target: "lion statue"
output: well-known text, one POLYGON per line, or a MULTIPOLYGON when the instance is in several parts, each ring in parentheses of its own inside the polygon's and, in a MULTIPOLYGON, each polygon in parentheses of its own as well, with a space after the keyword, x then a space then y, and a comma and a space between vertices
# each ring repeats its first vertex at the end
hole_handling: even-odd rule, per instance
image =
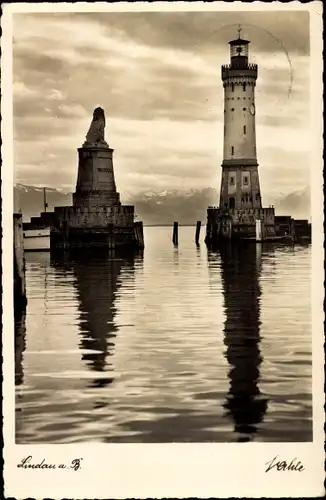
POLYGON ((108 146, 104 138, 105 122, 105 116, 104 111, 101 107, 97 107, 93 113, 93 118, 90 127, 86 136, 86 140, 83 146, 108 146))

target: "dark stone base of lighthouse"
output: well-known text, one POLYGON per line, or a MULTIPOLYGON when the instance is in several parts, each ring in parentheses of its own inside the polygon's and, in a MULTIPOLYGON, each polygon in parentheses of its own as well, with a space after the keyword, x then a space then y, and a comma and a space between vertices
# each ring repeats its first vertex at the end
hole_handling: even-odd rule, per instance
POLYGON ((209 207, 207 210, 207 218, 205 244, 209 247, 221 247, 230 243, 235 244, 247 243, 256 241, 269 243, 298 244, 302 245, 311 243, 311 224, 306 220, 296 220, 289 216, 276 216, 273 207, 235 210, 209 207), (257 240, 256 221, 261 220, 261 231, 259 240, 257 240))
POLYGON ((229 242, 236 243, 240 243, 244 241, 256 241, 256 221, 260 219, 262 230, 262 239, 268 240, 275 238, 275 219, 274 208, 261 208, 235 209, 222 209, 209 207, 207 210, 207 218, 205 243, 210 246, 217 246, 229 242))

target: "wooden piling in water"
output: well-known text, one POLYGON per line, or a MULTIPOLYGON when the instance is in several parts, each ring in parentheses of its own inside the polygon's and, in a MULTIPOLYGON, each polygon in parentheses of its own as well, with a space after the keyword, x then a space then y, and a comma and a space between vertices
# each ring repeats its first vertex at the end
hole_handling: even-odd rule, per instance
POLYGON ((13 243, 14 287, 14 305, 15 315, 20 313, 25 310, 27 303, 26 292, 25 269, 24 243, 23 240, 23 223, 21 214, 14 214, 13 219, 13 227, 14 239, 13 243))
POLYGON ((201 226, 201 221, 197 221, 195 237, 195 241, 196 245, 199 245, 200 234, 201 226))
POLYGON ((173 235, 172 240, 174 245, 178 245, 178 222, 174 222, 173 231, 173 235))
POLYGON ((134 231, 136 243, 136 246, 141 249, 145 248, 144 247, 144 242, 143 227, 143 223, 142 221, 138 221, 134 223, 134 231))

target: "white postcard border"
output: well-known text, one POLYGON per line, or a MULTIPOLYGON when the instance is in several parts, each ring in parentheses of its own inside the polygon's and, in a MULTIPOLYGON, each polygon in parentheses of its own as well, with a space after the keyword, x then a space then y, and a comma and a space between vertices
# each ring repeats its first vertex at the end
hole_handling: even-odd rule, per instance
POLYGON ((307 497, 323 495, 324 468, 323 431, 324 415, 323 406, 324 402, 323 305, 324 292, 323 281, 323 242, 322 109, 322 2, 303 4, 295 2, 284 4, 279 2, 229 3, 222 2, 128 3, 121 2, 113 4, 104 3, 46 4, 3 4, 2 34, 2 147, 3 273, 3 354, 4 468, 5 496, 43 498, 129 498, 242 497, 307 497), (310 12, 311 68, 311 151, 312 231, 312 292, 313 367, 313 443, 278 443, 138 444, 14 445, 14 345, 12 277, 13 273, 12 243, 13 183, 12 54, 11 16, 17 12, 104 11, 221 10, 262 10, 267 11, 278 10, 304 10, 310 12), (33 455, 36 461, 45 458, 47 463, 66 463, 77 458, 82 458, 80 470, 25 470, 16 466, 27 455, 33 455), (304 464, 305 470, 301 473, 272 471, 265 473, 266 463, 276 456, 288 461, 295 457, 304 464))

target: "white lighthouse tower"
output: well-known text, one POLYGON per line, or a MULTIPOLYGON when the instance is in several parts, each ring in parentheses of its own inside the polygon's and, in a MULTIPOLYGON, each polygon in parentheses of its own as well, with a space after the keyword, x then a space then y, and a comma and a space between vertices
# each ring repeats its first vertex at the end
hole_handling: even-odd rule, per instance
POLYGON ((250 41, 240 38, 241 28, 238 29, 239 37, 229 42, 230 48, 230 64, 222 66, 222 78, 224 90, 224 140, 221 189, 220 194, 220 209, 239 210, 253 208, 262 208, 258 169, 256 145, 255 115, 256 111, 255 104, 255 89, 258 71, 257 65, 248 62, 250 41))
POLYGON ((237 38, 230 41, 230 64, 222 65, 221 72, 224 90, 224 139, 219 208, 209 207, 207 211, 206 238, 206 243, 211 244, 224 240, 234 240, 253 239, 257 238, 257 227, 259 231, 259 240, 275 235, 275 220, 273 207, 263 208, 262 203, 257 161, 255 117, 256 117, 255 90, 258 73, 258 66, 249 62, 249 41, 241 38, 241 27, 237 38))

